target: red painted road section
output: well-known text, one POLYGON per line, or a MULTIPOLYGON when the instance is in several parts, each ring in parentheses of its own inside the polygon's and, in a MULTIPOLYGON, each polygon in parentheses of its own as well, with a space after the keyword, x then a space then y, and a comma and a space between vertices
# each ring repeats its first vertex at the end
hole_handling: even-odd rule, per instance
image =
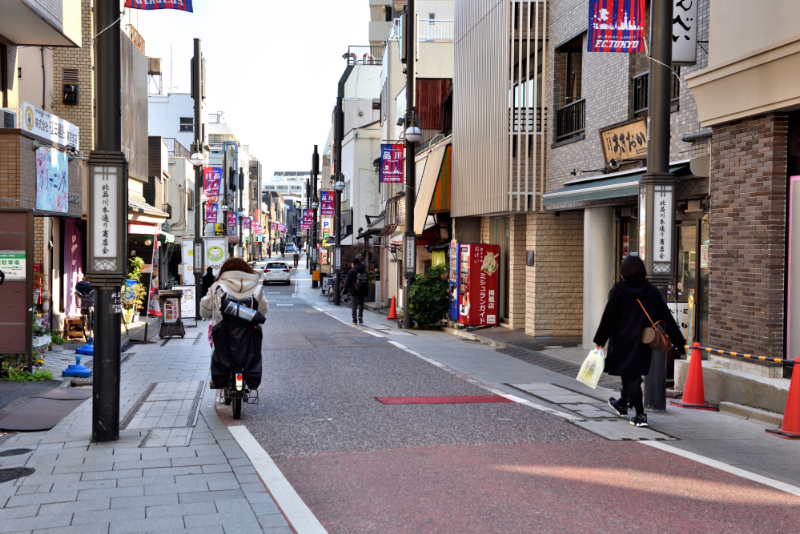
POLYGON ((330 534, 548 533, 565 532, 595 533, 648 532, 711 533, 796 532, 800 523, 800 498, 638 443, 605 441, 589 443, 470 445, 415 448, 277 459, 277 465, 330 534))
POLYGON ((383 404, 390 405, 417 404, 447 404, 470 403, 507 403, 512 401, 504 397, 496 395, 485 395, 481 396, 439 396, 417 397, 375 397, 375 399, 383 404))

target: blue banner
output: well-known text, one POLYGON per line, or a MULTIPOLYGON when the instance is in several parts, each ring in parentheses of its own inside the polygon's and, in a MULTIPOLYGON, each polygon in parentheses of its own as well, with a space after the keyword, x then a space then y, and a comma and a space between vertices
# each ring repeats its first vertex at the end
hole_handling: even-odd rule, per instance
POLYGON ((125 7, 134 9, 147 10, 160 10, 164 9, 179 10, 193 13, 192 0, 126 0, 125 7))
POLYGON ((381 144, 381 160, 380 183, 403 183, 404 167, 404 146, 401 144, 381 144))
POLYGON ((589 7, 589 15, 588 52, 613 52, 632 53, 644 51, 645 25, 645 0, 590 0, 589 7))

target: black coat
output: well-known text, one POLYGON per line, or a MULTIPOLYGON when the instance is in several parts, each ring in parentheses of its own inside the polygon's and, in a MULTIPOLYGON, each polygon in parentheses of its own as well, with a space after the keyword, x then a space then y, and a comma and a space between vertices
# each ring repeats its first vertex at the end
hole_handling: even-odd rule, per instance
POLYGON ((343 289, 343 293, 349 293, 351 297, 359 295, 366 295, 367 291, 367 287, 356 289, 355 285, 357 280, 358 274, 365 272, 365 268, 363 264, 359 264, 354 268, 350 269, 345 280, 345 284, 343 289))
POLYGON ((215 282, 215 278, 213 272, 207 272, 202 278, 202 284, 201 286, 202 290, 202 294, 201 298, 207 294, 209 289, 215 282))
POLYGON ((610 291, 607 305, 594 338, 595 343, 602 346, 609 341, 604 371, 610 375, 621 376, 639 376, 648 374, 653 350, 641 342, 641 335, 644 328, 652 326, 636 299, 638 298, 654 322, 662 320, 666 327, 666 333, 680 354, 685 354, 685 339, 660 293, 647 279, 617 282, 610 291))

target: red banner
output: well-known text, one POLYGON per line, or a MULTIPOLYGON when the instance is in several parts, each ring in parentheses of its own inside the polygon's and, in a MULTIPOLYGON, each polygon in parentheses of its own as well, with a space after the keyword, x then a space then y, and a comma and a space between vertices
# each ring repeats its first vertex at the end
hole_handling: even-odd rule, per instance
POLYGON ((189 12, 193 12, 192 0, 126 0, 125 7, 134 9, 147 10, 160 10, 164 9, 179 10, 189 12))
POLYGON ((380 183, 403 183, 404 167, 404 146, 401 144, 381 144, 381 160, 380 183))

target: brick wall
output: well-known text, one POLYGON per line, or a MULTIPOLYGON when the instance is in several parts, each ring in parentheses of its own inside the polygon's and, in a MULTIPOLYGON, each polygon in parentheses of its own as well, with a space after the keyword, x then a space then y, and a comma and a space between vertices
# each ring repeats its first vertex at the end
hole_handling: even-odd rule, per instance
POLYGON ((526 305, 527 275, 525 264, 526 258, 527 216, 523 214, 509 216, 509 231, 510 235, 509 244, 509 327, 515 329, 525 327, 526 305))
POLYGON ((709 342, 712 347, 773 357, 783 357, 784 317, 784 285, 787 177, 787 146, 788 122, 785 114, 767 114, 715 127, 711 145, 712 154, 710 224, 710 251, 709 342))
POLYGON ((81 26, 83 48, 67 48, 55 47, 53 51, 53 80, 56 97, 54 100, 53 113, 77 126, 80 132, 79 149, 87 155, 94 147, 94 81, 93 64, 94 58, 92 42, 93 30, 92 0, 80 0, 81 26), (78 69, 79 105, 64 105, 58 95, 61 89, 63 69, 78 69))
POLYGON ((44 265, 44 259, 45 241, 44 237, 44 225, 45 221, 49 222, 50 218, 34 217, 34 264, 44 265))
POLYGON ((583 212, 565 212, 558 215, 551 213, 531 213, 527 215, 527 250, 534 251, 535 258, 534 267, 525 267, 527 275, 525 329, 526 334, 537 336, 580 336, 582 332, 583 276, 583 212))

